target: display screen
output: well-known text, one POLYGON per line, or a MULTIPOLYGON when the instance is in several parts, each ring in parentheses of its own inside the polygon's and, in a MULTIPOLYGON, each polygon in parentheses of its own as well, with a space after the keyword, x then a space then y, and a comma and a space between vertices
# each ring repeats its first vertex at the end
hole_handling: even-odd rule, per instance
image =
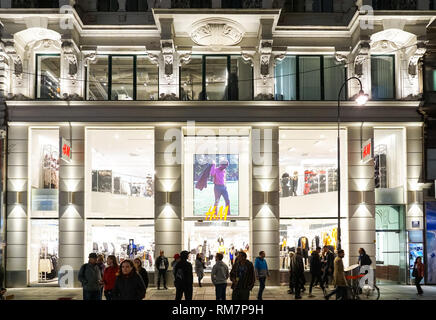
POLYGON ((436 284, 436 202, 426 202, 426 231, 427 253, 427 284, 436 284))
POLYGON ((423 244, 424 243, 409 243, 409 273, 410 278, 413 278, 412 275, 414 264, 415 264, 416 258, 421 257, 424 263, 423 255, 424 257, 423 244))
POLYGON ((196 154, 194 157, 193 169, 194 179, 194 216, 207 216, 207 213, 214 209, 217 216, 220 210, 225 211, 228 206, 227 216, 239 216, 239 159, 238 155, 222 154, 215 155, 201 154, 196 154))

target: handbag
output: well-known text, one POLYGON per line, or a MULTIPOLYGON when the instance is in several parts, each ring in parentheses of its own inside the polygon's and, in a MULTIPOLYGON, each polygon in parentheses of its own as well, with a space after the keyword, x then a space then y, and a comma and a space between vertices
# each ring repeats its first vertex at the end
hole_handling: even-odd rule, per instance
POLYGON ((416 278, 417 276, 418 278, 418 271, 415 265, 412 272, 412 277, 416 278))

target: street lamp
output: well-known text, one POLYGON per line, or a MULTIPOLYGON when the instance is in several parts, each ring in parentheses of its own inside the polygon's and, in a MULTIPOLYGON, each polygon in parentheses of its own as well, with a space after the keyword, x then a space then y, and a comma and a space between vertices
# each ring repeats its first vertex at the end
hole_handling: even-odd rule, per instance
POLYGON ((345 86, 350 80, 354 79, 358 80, 360 86, 360 90, 358 95, 355 100, 357 105, 361 106, 365 105, 368 100, 368 95, 364 93, 362 84, 361 80, 357 77, 353 76, 345 80, 340 89, 338 94, 337 117, 337 161, 338 169, 337 178, 338 184, 337 182, 338 194, 338 221, 337 244, 337 250, 341 249, 341 173, 340 150, 340 107, 341 95, 342 91, 345 86))

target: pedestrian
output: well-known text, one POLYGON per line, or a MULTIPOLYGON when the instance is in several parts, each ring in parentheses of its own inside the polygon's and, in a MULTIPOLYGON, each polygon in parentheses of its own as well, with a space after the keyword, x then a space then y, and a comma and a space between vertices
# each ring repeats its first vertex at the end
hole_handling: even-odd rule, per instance
MULTIPOLYGON (((292 264, 291 262, 289 265, 289 287, 288 294, 294 294, 293 274, 292 264)), ((295 254, 295 252, 291 251, 289 253, 289 261, 293 261, 292 260, 295 254)))
POLYGON ((257 298, 258 300, 262 300, 262 298, 263 292, 265 288, 266 278, 270 276, 266 260, 265 259, 265 253, 264 251, 260 251, 258 256, 255 260, 254 269, 255 267, 256 276, 259 282, 259 290, 257 298))
POLYGON ((201 281, 204 276, 204 272, 205 266, 201 252, 196 255, 195 267, 195 271, 197 275, 199 287, 202 287, 201 282, 201 281))
POLYGON ((212 269, 211 278, 212 282, 215 286, 216 296, 216 300, 226 300, 226 294, 227 280, 229 277, 229 269, 227 265, 223 261, 223 253, 217 253, 215 258, 216 262, 212 269))
MULTIPOLYGON (((175 279, 175 267, 180 260, 180 255, 177 253, 176 253, 173 258, 174 259, 171 264, 173 276, 174 281, 175 279)), ((175 285, 175 280, 174 282, 174 287, 175 285)))
POLYGON ((296 299, 301 299, 301 292, 304 287, 305 280, 304 279, 304 263, 303 259, 302 250, 301 248, 297 248, 296 252, 292 258, 290 262, 292 271, 291 274, 292 287, 294 288, 295 298, 296 299))
POLYGON ((320 255, 321 249, 320 247, 317 247, 315 251, 312 252, 310 259, 310 266, 311 280, 309 290, 309 297, 314 297, 314 295, 312 295, 312 291, 314 284, 318 282, 319 283, 322 290, 324 293, 325 289, 323 283, 321 279, 322 276, 321 261, 320 255))
POLYGON ((97 265, 97 253, 90 253, 88 257, 88 263, 83 264, 79 270, 78 279, 81 283, 83 288, 83 300, 101 300, 101 287, 102 281, 100 268, 97 265))
POLYGON ((103 277, 104 289, 104 295, 107 301, 108 300, 112 300, 113 298, 113 288, 114 288, 117 275, 118 275, 119 269, 116 257, 113 255, 109 255, 107 259, 107 266, 104 271, 103 277))
POLYGON ((158 273, 158 281, 157 286, 159 291, 160 289, 161 278, 163 278, 163 285, 165 290, 168 289, 166 285, 166 275, 169 265, 168 259, 167 259, 164 254, 164 250, 163 252, 161 249, 159 257, 156 260, 155 265, 157 269, 158 273))
POLYGON ((7 290, 5 289, 4 284, 4 280, 5 276, 4 269, 0 263, 0 300, 4 300, 5 298, 4 296, 7 290))
POLYGON ((146 269, 142 266, 142 262, 141 259, 137 258, 135 258, 134 261, 135 268, 137 272, 141 277, 144 283, 145 287, 146 291, 147 290, 149 283, 148 273, 147 273, 146 269))
POLYGON ((235 251, 234 247, 233 245, 229 251, 229 258, 231 265, 232 267, 234 262, 235 251))
POLYGON ((328 300, 332 295, 336 293, 336 299, 339 300, 346 300, 347 296, 347 281, 345 277, 344 267, 343 262, 344 255, 344 250, 340 249, 342 250, 338 250, 338 256, 335 258, 334 263, 334 285, 337 287, 324 297, 328 300))
POLYGON ((329 282, 329 278, 333 278, 334 264, 335 256, 328 246, 324 246, 323 248, 323 252, 321 260, 323 273, 322 274, 322 283, 327 290, 329 282))
POLYGON ((422 296, 424 292, 423 291, 420 284, 424 276, 424 264, 422 263, 422 259, 421 257, 417 257, 415 261, 414 266, 412 273, 412 275, 414 278, 415 285, 417 289, 417 295, 422 296))
POLYGON ((234 264, 230 274, 230 278, 232 282, 231 288, 233 289, 232 300, 249 300, 250 292, 254 286, 255 280, 255 275, 253 263, 247 260, 247 256, 244 251, 240 251, 237 259, 234 264))
POLYGON ((119 275, 117 277, 113 291, 113 300, 142 300, 145 296, 146 288, 144 283, 141 277, 137 272, 135 268, 134 263, 130 260, 124 260, 120 265, 119 275))
POLYGON ((182 251, 180 254, 180 260, 175 266, 175 279, 176 295, 175 300, 181 300, 184 294, 186 300, 192 300, 193 288, 193 273, 192 266, 190 262, 188 262, 189 255, 189 251, 182 251))
POLYGON ((360 248, 358 252, 359 252, 359 254, 358 263, 360 267, 365 266, 363 265, 368 265, 368 266, 372 264, 372 260, 370 259, 369 255, 367 255, 365 250, 364 248, 360 248))
MULTIPOLYGON (((103 278, 104 271, 105 269, 105 265, 104 256, 102 254, 98 254, 100 255, 97 255, 97 260, 96 264, 99 268, 100 270, 102 280, 103 278)), ((104 285, 102 285, 100 289, 101 293, 101 297, 100 300, 102 300, 103 293, 104 287, 104 285)))

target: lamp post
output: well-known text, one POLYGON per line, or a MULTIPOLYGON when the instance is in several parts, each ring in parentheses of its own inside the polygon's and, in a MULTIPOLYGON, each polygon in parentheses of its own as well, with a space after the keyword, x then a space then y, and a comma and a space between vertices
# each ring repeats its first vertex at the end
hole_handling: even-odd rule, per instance
POLYGON ((357 97, 355 101, 360 106, 365 105, 368 100, 368 95, 364 93, 362 84, 361 80, 357 77, 353 76, 345 80, 340 89, 338 94, 337 117, 337 162, 338 168, 337 177, 338 199, 338 223, 337 242, 337 246, 338 250, 341 249, 341 189, 341 178, 340 145, 340 107, 341 95, 342 91, 345 86, 350 80, 354 79, 358 80, 360 87, 359 95, 357 97))

